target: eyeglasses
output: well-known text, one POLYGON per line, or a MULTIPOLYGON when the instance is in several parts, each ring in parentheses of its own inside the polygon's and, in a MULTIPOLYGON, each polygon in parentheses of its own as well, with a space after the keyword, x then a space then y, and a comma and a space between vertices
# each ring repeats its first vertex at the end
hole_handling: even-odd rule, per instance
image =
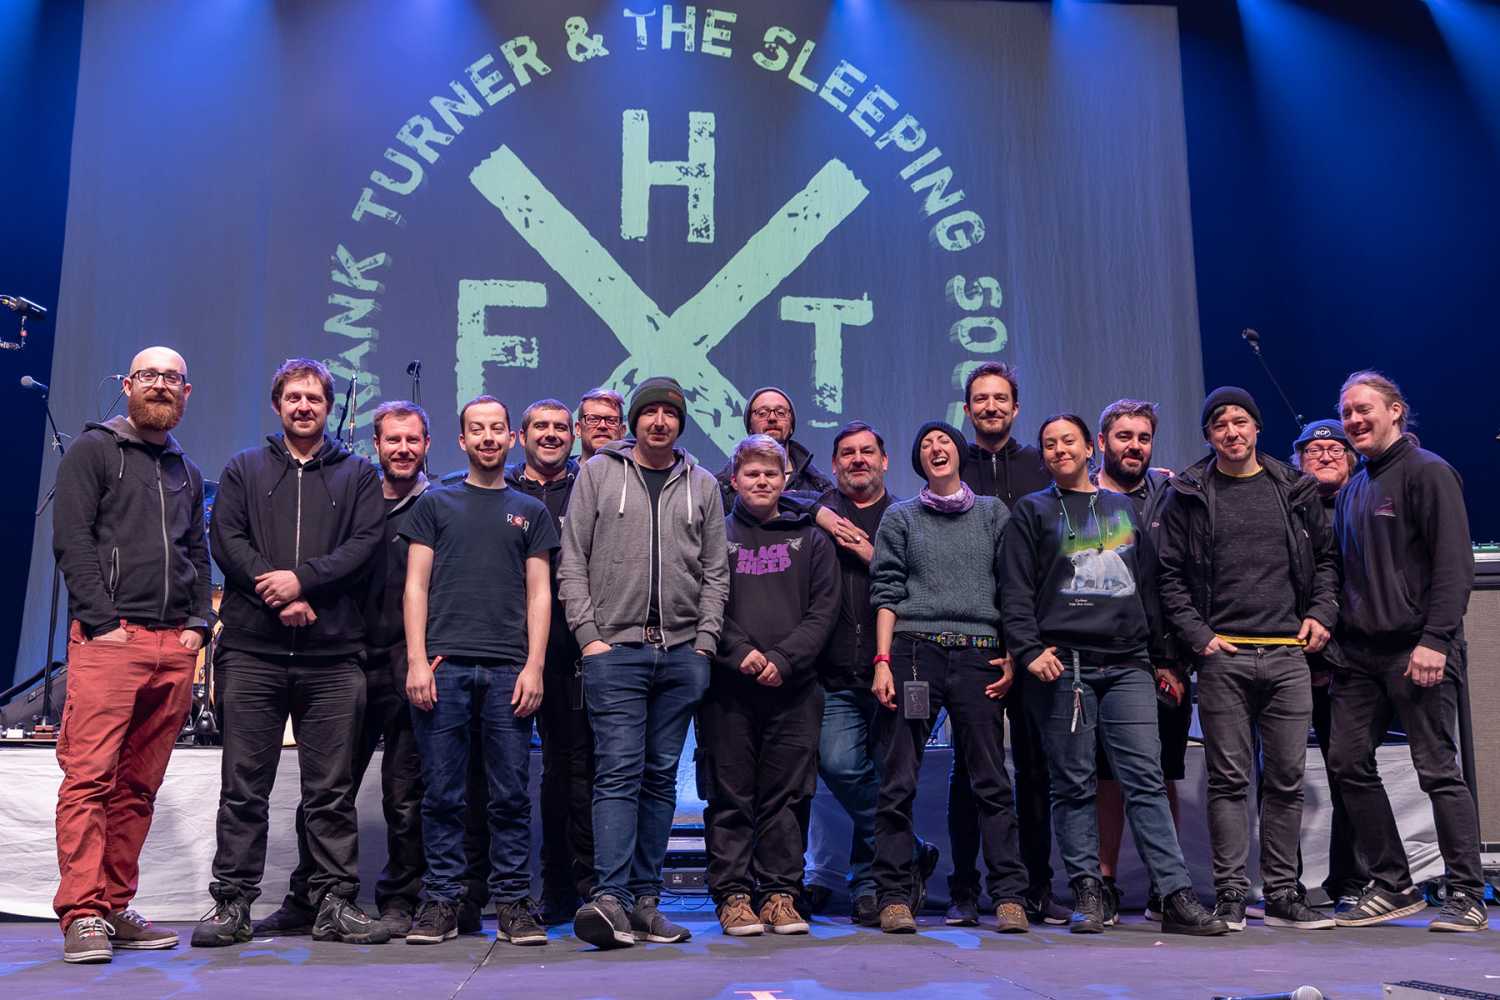
POLYGON ((772 417, 780 419, 786 419, 790 416, 791 410, 784 406, 761 406, 750 411, 752 416, 759 419, 764 419, 772 417))
POLYGON ((129 378, 134 382, 138 382, 143 385, 152 385, 159 382, 168 387, 175 388, 179 387, 186 381, 183 373, 175 371, 159 371, 148 369, 143 369, 130 373, 129 378))
POLYGON ((1335 460, 1342 458, 1346 455, 1346 448, 1338 443, 1328 445, 1308 445, 1304 450, 1304 455, 1313 458, 1324 457, 1335 460))
POLYGON ((586 426, 591 427, 600 427, 613 428, 618 427, 621 423, 621 419, 617 416, 590 414, 585 414, 580 417, 580 421, 586 426))

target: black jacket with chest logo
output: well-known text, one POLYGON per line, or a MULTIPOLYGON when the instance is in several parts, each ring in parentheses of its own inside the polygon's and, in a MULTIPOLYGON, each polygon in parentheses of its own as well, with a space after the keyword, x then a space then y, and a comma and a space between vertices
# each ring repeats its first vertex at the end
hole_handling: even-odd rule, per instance
POLYGON ((1460 632, 1473 582, 1474 560, 1460 475, 1440 457, 1417 446, 1405 436, 1380 455, 1364 463, 1337 495, 1333 528, 1343 560, 1342 607, 1339 634, 1347 646, 1357 645, 1387 650, 1405 649, 1420 644, 1446 655, 1460 632))
POLYGON ((170 435, 161 449, 147 445, 123 415, 102 423, 87 423, 59 465, 53 515, 53 548, 68 588, 68 612, 90 638, 116 628, 122 618, 133 622, 206 628, 211 620, 210 571, 204 520, 203 476, 170 435))
POLYGON ((211 526, 212 555, 225 574, 225 593, 220 614, 224 628, 220 642, 227 648, 267 655, 345 656, 363 651, 366 636, 364 609, 365 579, 377 548, 383 543, 384 507, 378 475, 371 464, 329 436, 314 457, 300 464, 291 457, 281 435, 272 435, 264 446, 243 451, 230 458, 223 473, 211 526), (293 570, 318 620, 309 626, 294 628, 281 623, 278 610, 267 605, 255 591, 255 577, 274 569, 293 570))

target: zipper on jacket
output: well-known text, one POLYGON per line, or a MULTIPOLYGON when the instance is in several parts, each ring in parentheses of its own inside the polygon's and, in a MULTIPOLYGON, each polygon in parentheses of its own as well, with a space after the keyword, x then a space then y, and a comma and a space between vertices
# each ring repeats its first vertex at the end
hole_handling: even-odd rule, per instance
POLYGON ((170 595, 170 548, 167 530, 165 497, 162 476, 161 462, 159 456, 155 459, 156 479, 160 504, 161 523, 161 535, 163 546, 164 584, 162 605, 159 621, 167 622, 167 614, 170 595))
MULTIPOLYGON (((669 477, 654 504, 656 529, 658 541, 656 555, 656 584, 659 616, 663 621, 665 613, 662 588, 662 564, 661 555, 665 533, 661 519, 661 498, 665 497, 667 490, 677 477, 669 477)), ((631 462, 632 466, 635 470, 648 497, 650 496, 650 491, 638 466, 631 462)), ((646 626, 645 619, 649 618, 649 597, 643 620, 643 630, 646 626)), ((686 473, 691 474, 691 466, 686 466, 686 473)), ((665 631, 663 631, 663 641, 665 644, 665 631)), ((660 624, 657 628, 664 628, 660 624)))
POLYGON ((111 549, 110 564, 110 578, 108 588, 110 597, 112 602, 117 599, 117 593, 119 578, 119 548, 117 546, 111 549))
POLYGON ((295 534, 294 539, 294 568, 300 564, 300 545, 302 510, 302 492, 303 466, 299 463, 297 470, 297 488, 295 534))

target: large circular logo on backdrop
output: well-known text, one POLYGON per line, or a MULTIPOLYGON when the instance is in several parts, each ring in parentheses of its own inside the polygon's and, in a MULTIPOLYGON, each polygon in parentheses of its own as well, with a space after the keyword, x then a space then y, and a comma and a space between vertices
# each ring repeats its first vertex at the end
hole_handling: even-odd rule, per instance
POLYGON ((843 53, 818 35, 827 25, 809 5, 765 3, 743 10, 664 4, 649 10, 597 8, 580 15, 554 4, 516 15, 515 33, 454 62, 449 81, 413 81, 412 106, 393 110, 388 145, 350 198, 352 207, 333 252, 323 355, 337 375, 358 384, 351 424, 362 427, 380 400, 406 396, 408 362, 423 361, 423 402, 438 416, 486 390, 516 408, 545 395, 570 400, 597 384, 626 393, 650 375, 673 375, 689 398, 690 446, 726 453, 742 435, 746 392, 769 382, 787 387, 798 407, 799 437, 812 439, 857 416, 900 431, 905 423, 943 415, 957 424, 964 376, 1007 346, 995 239, 986 244, 987 193, 968 188, 987 175, 972 160, 983 152, 981 111, 958 84, 934 89, 942 61, 911 57, 916 41, 888 38, 872 23, 843 53), (938 134, 955 121, 966 123, 962 136, 938 134))

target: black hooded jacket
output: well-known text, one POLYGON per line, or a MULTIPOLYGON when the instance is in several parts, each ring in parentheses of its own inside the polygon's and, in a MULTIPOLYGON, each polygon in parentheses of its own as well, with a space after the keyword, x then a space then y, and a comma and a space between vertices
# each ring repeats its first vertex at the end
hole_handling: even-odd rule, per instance
MULTIPOLYGON (((789 439, 785 446, 792 469, 784 488, 785 493, 797 494, 803 499, 809 501, 834 488, 834 482, 817 467, 810 451, 794 439, 789 439)), ((736 495, 732 482, 733 462, 732 457, 715 476, 719 483, 725 511, 732 510, 736 495)))
POLYGON ((1020 444, 1014 437, 1010 437, 998 452, 988 451, 976 443, 970 443, 961 474, 962 480, 978 495, 996 497, 1012 510, 1020 498, 1046 488, 1051 482, 1051 476, 1044 468, 1038 449, 1020 444))
POLYGON ((213 557, 224 572, 226 585, 220 615, 224 627, 220 642, 227 648, 267 655, 347 656, 364 649, 365 626, 362 602, 372 557, 383 539, 384 507, 378 476, 372 464, 329 436, 313 459, 299 464, 288 451, 282 435, 271 435, 265 446, 244 450, 230 459, 223 472, 211 527, 213 557), (299 628, 287 627, 255 591, 255 577, 275 569, 293 570, 301 583, 302 595, 318 616, 314 624, 299 628))
MULTIPOLYGON (((1163 614, 1183 645, 1194 651, 1202 649, 1216 635, 1207 622, 1214 603, 1214 455, 1210 455, 1172 478, 1157 515, 1161 527, 1154 531, 1158 560, 1158 588, 1163 614)), ((1325 515, 1315 479, 1261 452, 1258 460, 1275 486, 1286 517, 1286 534, 1279 541, 1288 547, 1296 613, 1299 618, 1311 617, 1331 630, 1338 619, 1339 562, 1333 533, 1325 515)), ((1265 544, 1276 544, 1279 539, 1267 538, 1265 544)))
POLYGON ((147 444, 123 414, 103 423, 89 423, 67 451, 58 469, 53 517, 53 548, 68 589, 68 613, 90 638, 112 630, 124 619, 137 623, 207 628, 212 617, 210 567, 204 520, 204 487, 201 472, 184 454, 171 434, 161 448, 147 444))
MULTIPOLYGON (((580 467, 578 459, 569 457, 565 464, 565 474, 558 479, 543 483, 526 476, 524 462, 517 462, 507 468, 505 478, 509 486, 541 502, 550 513, 560 538, 565 521, 567 507, 580 467)), ((570 629, 563 626, 566 622, 565 609, 560 599, 557 572, 562 550, 559 546, 551 551, 552 622, 546 656, 548 668, 562 668, 571 673, 574 661, 579 655, 577 643, 570 629)))
POLYGON ((781 511, 768 522, 758 522, 737 500, 724 525, 729 552, 730 590, 714 671, 714 684, 758 684, 737 669, 747 654, 755 648, 778 667, 785 688, 798 688, 817 679, 815 664, 836 620, 839 605, 838 574, 832 542, 808 514, 781 511))

